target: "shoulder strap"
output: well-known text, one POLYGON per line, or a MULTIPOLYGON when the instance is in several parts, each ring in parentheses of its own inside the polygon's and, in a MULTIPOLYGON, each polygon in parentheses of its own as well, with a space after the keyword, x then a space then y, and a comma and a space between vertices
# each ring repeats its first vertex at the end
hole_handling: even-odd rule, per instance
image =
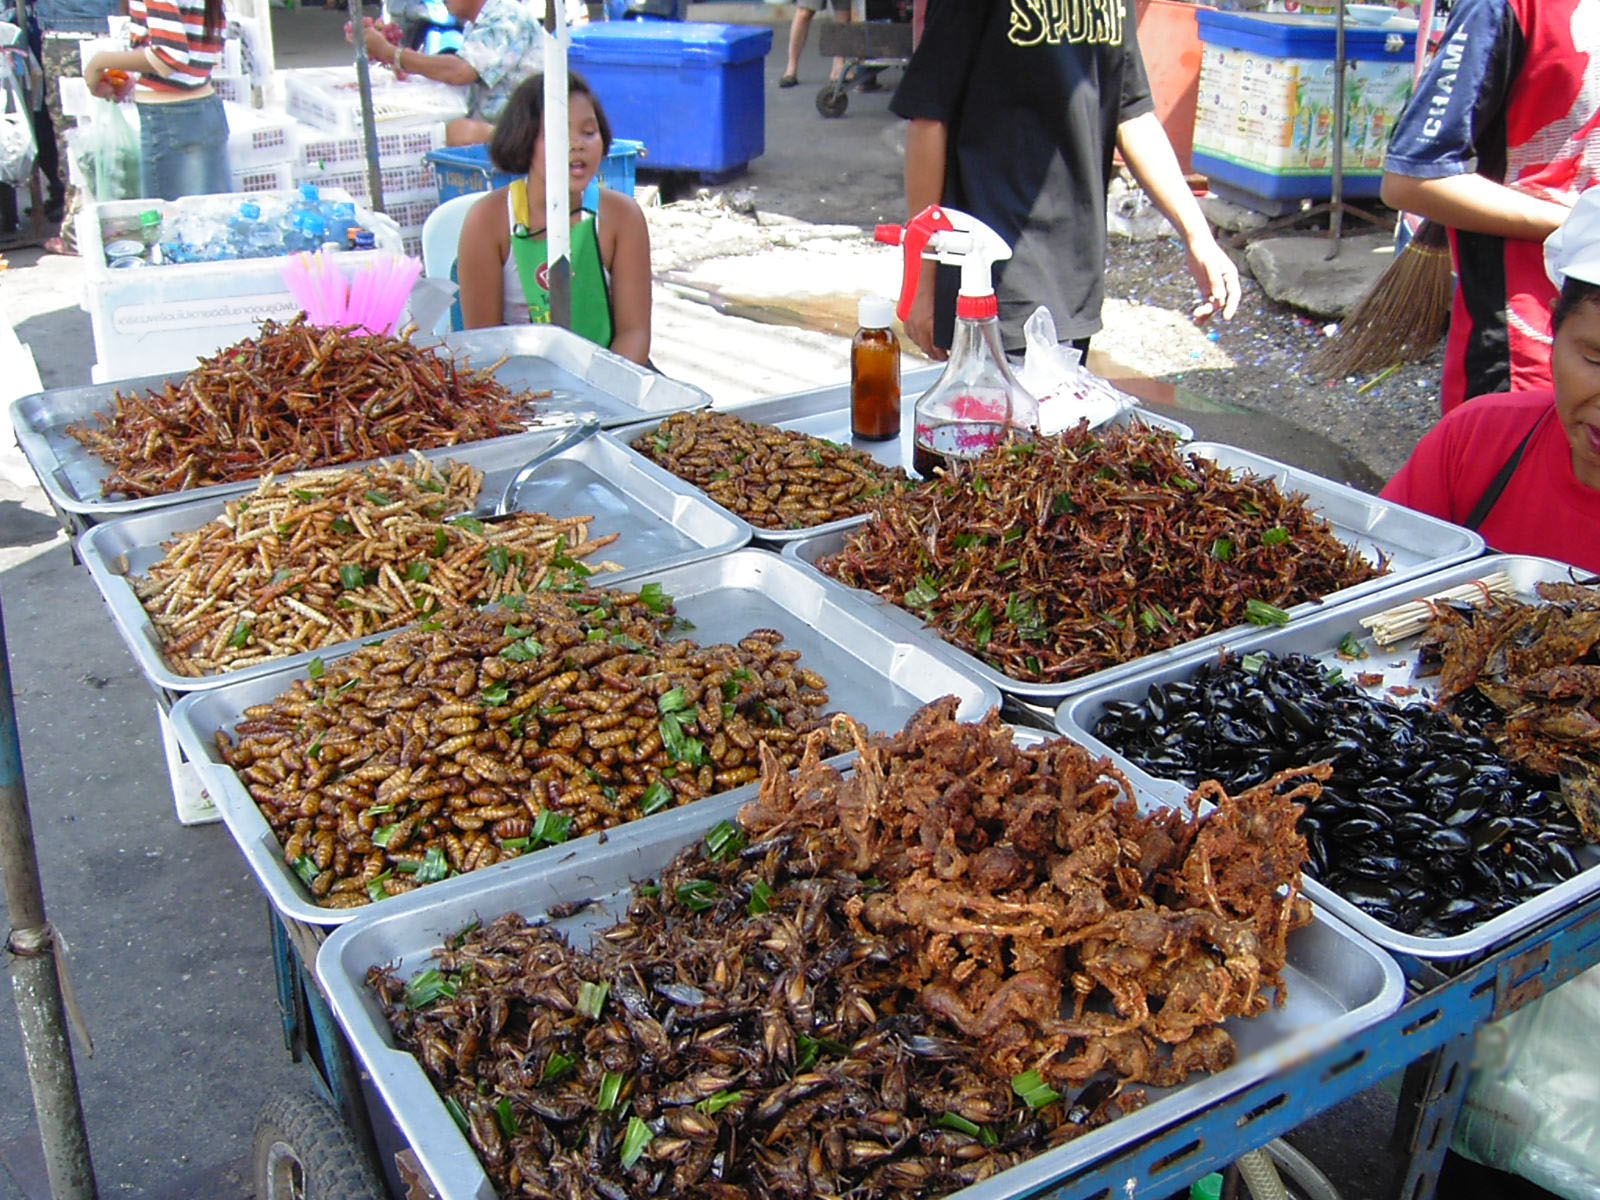
POLYGON ((1492 510, 1513 477, 1527 448, 1551 411, 1547 408, 1538 416, 1484 490, 1463 524, 1469 529, 1477 531, 1492 510))

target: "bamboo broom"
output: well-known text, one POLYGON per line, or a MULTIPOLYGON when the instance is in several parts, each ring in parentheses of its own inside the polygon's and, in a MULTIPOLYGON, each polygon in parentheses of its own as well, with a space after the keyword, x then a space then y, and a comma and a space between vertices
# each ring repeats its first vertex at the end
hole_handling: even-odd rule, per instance
POLYGON ((1448 330, 1453 291, 1452 269, 1445 227, 1425 219, 1414 235, 1343 320, 1337 333, 1323 345, 1307 364, 1313 373, 1327 379, 1356 375, 1426 358, 1448 330))

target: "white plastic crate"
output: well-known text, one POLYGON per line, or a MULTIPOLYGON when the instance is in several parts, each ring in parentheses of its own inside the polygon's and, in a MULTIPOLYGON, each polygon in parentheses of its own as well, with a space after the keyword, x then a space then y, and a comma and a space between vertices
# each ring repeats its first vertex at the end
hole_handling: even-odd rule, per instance
POLYGON ((241 169, 234 166, 231 170, 233 191, 244 193, 275 192, 289 190, 294 186, 290 165, 286 163, 267 164, 241 169))
POLYGON ((422 240, 420 232, 413 234, 402 234, 402 245, 407 256, 418 259, 422 259, 422 240))
MULTIPOLYGON (((169 217, 190 202, 235 209, 245 199, 259 199, 261 194, 234 193, 224 196, 193 197, 174 203, 145 199, 85 205, 78 218, 78 239, 84 278, 83 306, 89 313, 97 361, 90 374, 95 383, 193 367, 196 359, 254 334, 264 319, 288 320, 299 310, 283 279, 284 257, 176 264, 116 270, 106 265, 101 230, 101 217, 124 217, 156 207, 169 217)), ((377 252, 340 252, 335 261, 347 275, 374 259, 379 252, 402 253, 401 230, 385 215, 358 210, 357 218, 376 235, 377 252)), ((329 188, 323 198, 336 202, 353 198, 329 188)))
POLYGON ((281 110, 259 109, 225 101, 225 111, 229 132, 229 160, 234 172, 263 165, 289 164, 293 161, 295 148, 294 119, 281 110))
MULTIPOLYGON (((353 68, 310 68, 283 73, 287 112, 318 129, 359 136, 362 126, 360 102, 353 68)), ((402 81, 385 71, 375 69, 371 76, 375 124, 386 129, 446 121, 467 115, 467 89, 412 76, 402 81)))
POLYGON ((386 215, 395 222, 402 232, 415 230, 419 232, 428 215, 438 206, 437 195, 390 202, 386 196, 384 206, 386 215))
POLYGON ((225 74, 213 72, 211 79, 214 90, 224 101, 234 104, 249 106, 252 102, 252 82, 249 76, 225 74))
MULTIPOLYGON (((366 159, 364 142, 360 136, 343 136, 298 125, 294 155, 295 170, 326 170, 340 173, 364 171, 366 159)), ((428 152, 445 146, 445 125, 441 120, 423 124, 378 132, 377 143, 380 169, 419 164, 428 152)))
MULTIPOLYGON (((437 188, 432 164, 422 163, 417 165, 379 169, 386 208, 397 202, 432 198, 437 202, 437 188)), ((366 169, 350 169, 334 172, 305 168, 297 163, 293 169, 294 181, 344 189, 363 202, 370 201, 366 169)))

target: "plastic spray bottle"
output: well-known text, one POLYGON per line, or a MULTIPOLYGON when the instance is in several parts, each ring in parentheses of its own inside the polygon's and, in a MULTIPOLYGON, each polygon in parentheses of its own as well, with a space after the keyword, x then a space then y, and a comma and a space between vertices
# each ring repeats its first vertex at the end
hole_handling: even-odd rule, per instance
POLYGON ((1009 369, 1000 339, 997 302, 992 283, 992 263, 1010 258, 1010 249, 997 233, 968 213, 932 205, 903 226, 882 224, 876 228, 876 240, 904 247, 904 272, 898 314, 903 321, 910 315, 924 258, 961 266, 961 275, 952 348, 944 372, 914 406, 913 469, 925 479, 946 460, 975 458, 1010 437, 1032 438, 1040 420, 1038 404, 1009 369))

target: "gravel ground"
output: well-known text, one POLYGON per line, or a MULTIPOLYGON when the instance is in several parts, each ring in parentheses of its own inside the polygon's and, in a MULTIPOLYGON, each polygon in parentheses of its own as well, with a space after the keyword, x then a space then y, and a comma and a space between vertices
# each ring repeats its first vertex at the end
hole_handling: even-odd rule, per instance
POLYGON ((1181 401, 1192 406, 1201 400, 1269 414, 1332 439, 1385 480, 1397 470, 1417 441, 1437 419, 1442 346, 1425 362, 1404 366, 1369 387, 1370 377, 1325 381, 1312 376, 1305 365, 1324 340, 1324 322, 1271 299, 1246 273, 1241 307, 1231 322, 1219 324, 1208 336, 1216 355, 1195 347, 1192 340, 1170 337, 1171 324, 1150 309, 1183 321, 1196 298, 1180 244, 1165 238, 1146 242, 1112 239, 1106 284, 1106 329, 1094 338, 1094 347, 1118 362, 1179 387, 1181 401))

